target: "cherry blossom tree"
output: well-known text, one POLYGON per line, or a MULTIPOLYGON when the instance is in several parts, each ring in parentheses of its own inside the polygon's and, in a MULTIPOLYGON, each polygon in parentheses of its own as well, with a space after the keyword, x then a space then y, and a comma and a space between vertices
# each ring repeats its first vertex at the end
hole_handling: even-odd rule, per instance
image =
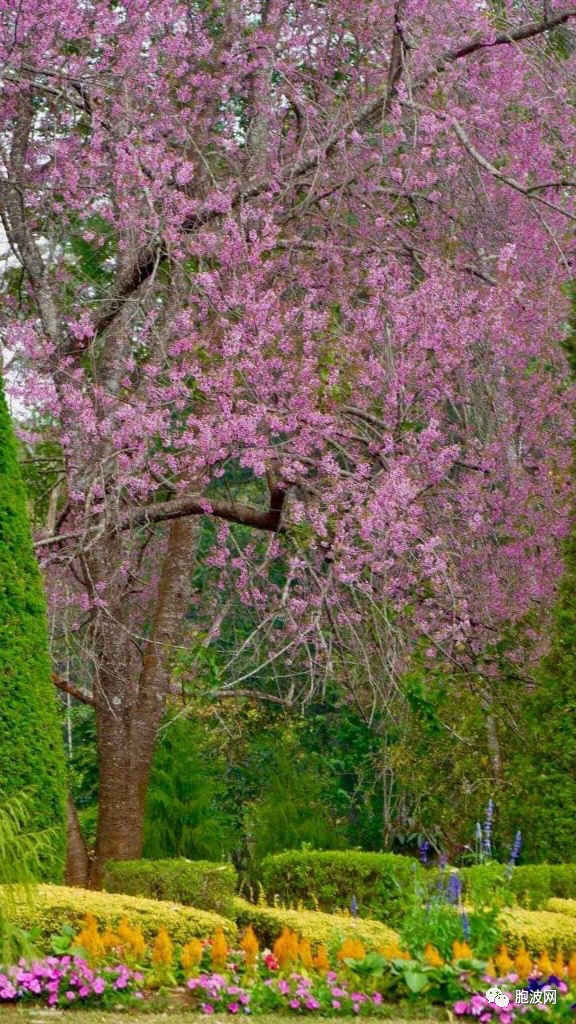
MULTIPOLYGON (((557 3, 402 0, 85 0, 0 0, 2 78, 0 208, 10 252, 4 277, 2 325, 9 391, 31 414, 25 425, 29 445, 48 436, 56 446, 52 500, 37 546, 48 584, 56 635, 84 653, 76 679, 56 679, 61 688, 96 708, 100 776, 99 822, 90 882, 98 885, 105 860, 139 856, 146 789, 155 740, 170 690, 173 653, 182 642, 194 571, 201 563, 257 613, 269 663, 290 651, 309 662, 308 679, 275 699, 305 700, 305 690, 330 669, 335 646, 354 631, 368 605, 403 634, 396 659, 405 658, 415 637, 448 659, 480 654, 503 624, 520 623, 549 601, 559 570, 559 541, 567 530, 572 393, 560 345, 574 242, 574 104, 576 8, 557 3), (200 523, 214 522, 213 543, 200 543, 200 523), (267 629, 282 609, 282 630, 267 629)), ((223 693, 247 686, 232 672, 223 693)), ((86 861, 70 875, 84 881, 86 861)))

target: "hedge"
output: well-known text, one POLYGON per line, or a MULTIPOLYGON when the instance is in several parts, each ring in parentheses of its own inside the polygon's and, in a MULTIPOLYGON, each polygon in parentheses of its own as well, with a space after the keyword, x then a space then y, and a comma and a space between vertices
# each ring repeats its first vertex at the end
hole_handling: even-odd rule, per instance
POLYGON ((483 902, 488 903, 500 899, 509 905, 516 903, 531 909, 543 908, 551 897, 576 898, 576 864, 545 864, 525 865, 514 868, 509 879, 506 879, 506 866, 501 864, 494 864, 464 868, 459 873, 462 881, 464 897, 467 901, 474 903, 483 902))
POLYGON ((521 945, 534 955, 546 950, 552 954, 560 951, 568 958, 576 949, 576 918, 564 913, 557 913, 541 910, 534 911, 518 907, 503 911, 499 917, 499 924, 502 931, 503 941, 511 952, 515 953, 521 945))
POLYGON ((234 922, 215 913, 190 908, 176 902, 156 901, 150 899, 61 886, 40 885, 32 900, 24 895, 18 896, 11 903, 11 921, 27 930, 39 929, 39 943, 48 952, 50 936, 66 925, 81 929, 86 913, 92 914, 100 926, 114 928, 124 916, 133 924, 139 925, 148 940, 152 940, 163 925, 175 941, 182 943, 193 937, 206 938, 211 936, 220 925, 231 942, 236 939, 237 931, 234 922))
POLYGON ((207 861, 194 861, 181 858, 168 860, 138 860, 109 862, 105 867, 103 888, 110 892, 127 894, 161 900, 170 900, 201 909, 215 911, 227 917, 233 917, 233 899, 236 890, 237 874, 232 865, 214 863, 207 861))
POLYGON ((64 866, 66 843, 66 767, 49 652, 44 598, 40 573, 35 559, 27 514, 25 490, 17 457, 16 445, 0 379, 0 762, 0 798, 10 800, 12 794, 26 798, 33 829, 38 831, 51 830, 42 863, 42 873, 46 879, 60 880, 64 866))
POLYGON ((396 932, 380 922, 367 919, 355 919, 348 916, 303 910, 287 910, 274 907, 253 905, 238 896, 234 901, 237 923, 242 929, 251 924, 261 942, 270 947, 285 927, 292 929, 301 937, 309 939, 313 946, 321 943, 333 948, 338 947, 346 937, 358 937, 367 951, 376 951, 399 939, 396 932))
POLYGON ((346 851, 290 851, 266 857, 262 862, 261 875, 264 890, 269 901, 276 895, 283 904, 300 904, 309 909, 317 908, 328 913, 333 913, 350 908, 352 897, 358 902, 360 916, 384 921, 392 926, 399 924, 407 906, 413 900, 416 880, 422 877, 422 869, 414 859, 397 855, 346 851))

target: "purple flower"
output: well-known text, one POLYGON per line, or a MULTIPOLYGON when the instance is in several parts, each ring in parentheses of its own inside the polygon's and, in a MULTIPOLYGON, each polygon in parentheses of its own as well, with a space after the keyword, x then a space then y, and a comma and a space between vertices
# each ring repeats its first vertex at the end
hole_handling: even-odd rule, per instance
POLYGON ((427 864, 430 847, 430 842, 425 841, 420 844, 419 848, 419 857, 420 861, 423 865, 427 864))
POLYGON ((320 1004, 318 1000, 317 1000, 312 996, 308 996, 305 1004, 307 1009, 312 1011, 320 1009, 320 1004))
POLYGON ((235 1014, 239 1011, 240 1007, 240 1004, 236 1002, 231 1002, 228 1006, 228 1012, 235 1014))
POLYGON ((289 1002, 289 1006, 293 1009, 300 1009, 300 1005, 301 1005, 299 1000, 294 998, 289 1002))
POLYGON ((494 808, 493 800, 490 798, 487 806, 483 832, 483 852, 489 857, 491 857, 492 851, 491 843, 492 835, 492 827, 494 808))
POLYGON ((449 877, 446 889, 446 903, 457 905, 460 901, 461 889, 461 883, 458 875, 454 872, 452 872, 449 877))

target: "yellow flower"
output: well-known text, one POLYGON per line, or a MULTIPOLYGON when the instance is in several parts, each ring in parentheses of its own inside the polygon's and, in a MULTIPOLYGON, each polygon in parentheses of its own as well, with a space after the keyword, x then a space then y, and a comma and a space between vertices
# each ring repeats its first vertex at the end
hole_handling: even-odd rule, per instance
POLYGON ((425 947, 424 952, 424 957, 428 965, 434 967, 438 967, 442 966, 444 962, 437 949, 432 944, 428 943, 425 947))
POLYGON ((143 958, 147 947, 145 939, 140 926, 132 926, 126 918, 123 918, 118 925, 117 932, 118 937, 127 954, 137 961, 143 958))
POLYGON ((249 925, 241 942, 241 948, 244 950, 246 963, 249 968, 251 968, 255 965, 257 956, 259 951, 259 945, 258 940, 253 930, 252 925, 249 925))
POLYGON ((212 960, 212 969, 216 968, 223 970, 226 966, 229 951, 226 939, 222 928, 219 926, 216 930, 213 937, 211 950, 212 960))
POLYGON ((203 948, 200 939, 193 938, 183 946, 181 956, 181 963, 187 977, 192 976, 200 963, 202 958, 203 948))
POLYGON ((102 937, 99 933, 97 922, 93 915, 89 913, 85 915, 85 927, 78 934, 75 938, 74 944, 83 948, 90 963, 94 964, 104 957, 106 950, 102 937))
POLYGON ((273 952, 277 959, 281 967, 288 963, 295 964, 298 957, 298 935, 290 929, 285 927, 278 939, 274 942, 273 952))
POLYGON ((161 927, 156 937, 152 951, 152 962, 155 967, 160 967, 171 966, 173 958, 173 943, 165 928, 161 927))
POLYGON ((473 957, 473 953, 471 948, 467 942, 461 942, 457 940, 453 943, 453 960, 468 959, 473 957))
POLYGON ((537 966, 539 971, 544 975, 548 976, 553 973, 553 966, 548 953, 545 949, 540 955, 537 962, 537 966))
POLYGON ((521 947, 516 954, 514 961, 514 967, 520 978, 524 980, 529 976, 533 968, 533 960, 524 947, 521 947))
POLYGON ((319 972, 324 973, 330 969, 330 964, 327 953, 326 946, 321 943, 318 947, 316 954, 313 960, 313 965, 319 972))
POLYGON ((311 969, 313 965, 313 958, 310 940, 306 938, 300 940, 298 950, 298 955, 300 963, 305 969, 311 969))
POLYGON ((551 974, 559 978, 563 978, 566 974, 566 966, 561 952, 558 952, 555 957, 552 963, 552 969, 551 974))
POLYGON ((360 940, 356 938, 350 938, 345 939, 337 955, 338 959, 341 961, 347 958, 356 959, 363 959, 365 956, 365 950, 360 940))
POLYGON ((514 967, 514 962, 510 957, 506 946, 502 945, 494 960, 497 972, 500 978, 510 972, 514 967))
POLYGON ((391 960, 394 959, 411 959, 410 954, 406 951, 400 948, 397 942, 393 942, 388 944, 380 951, 384 957, 391 960))

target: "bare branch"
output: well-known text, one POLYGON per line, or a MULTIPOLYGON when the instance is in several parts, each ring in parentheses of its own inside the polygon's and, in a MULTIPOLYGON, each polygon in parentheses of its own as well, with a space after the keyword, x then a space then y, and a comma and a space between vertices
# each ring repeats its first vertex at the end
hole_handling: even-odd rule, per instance
POLYGON ((52 680, 55 687, 71 696, 77 700, 89 706, 95 706, 95 702, 91 694, 66 680, 62 680, 53 674, 52 680))

